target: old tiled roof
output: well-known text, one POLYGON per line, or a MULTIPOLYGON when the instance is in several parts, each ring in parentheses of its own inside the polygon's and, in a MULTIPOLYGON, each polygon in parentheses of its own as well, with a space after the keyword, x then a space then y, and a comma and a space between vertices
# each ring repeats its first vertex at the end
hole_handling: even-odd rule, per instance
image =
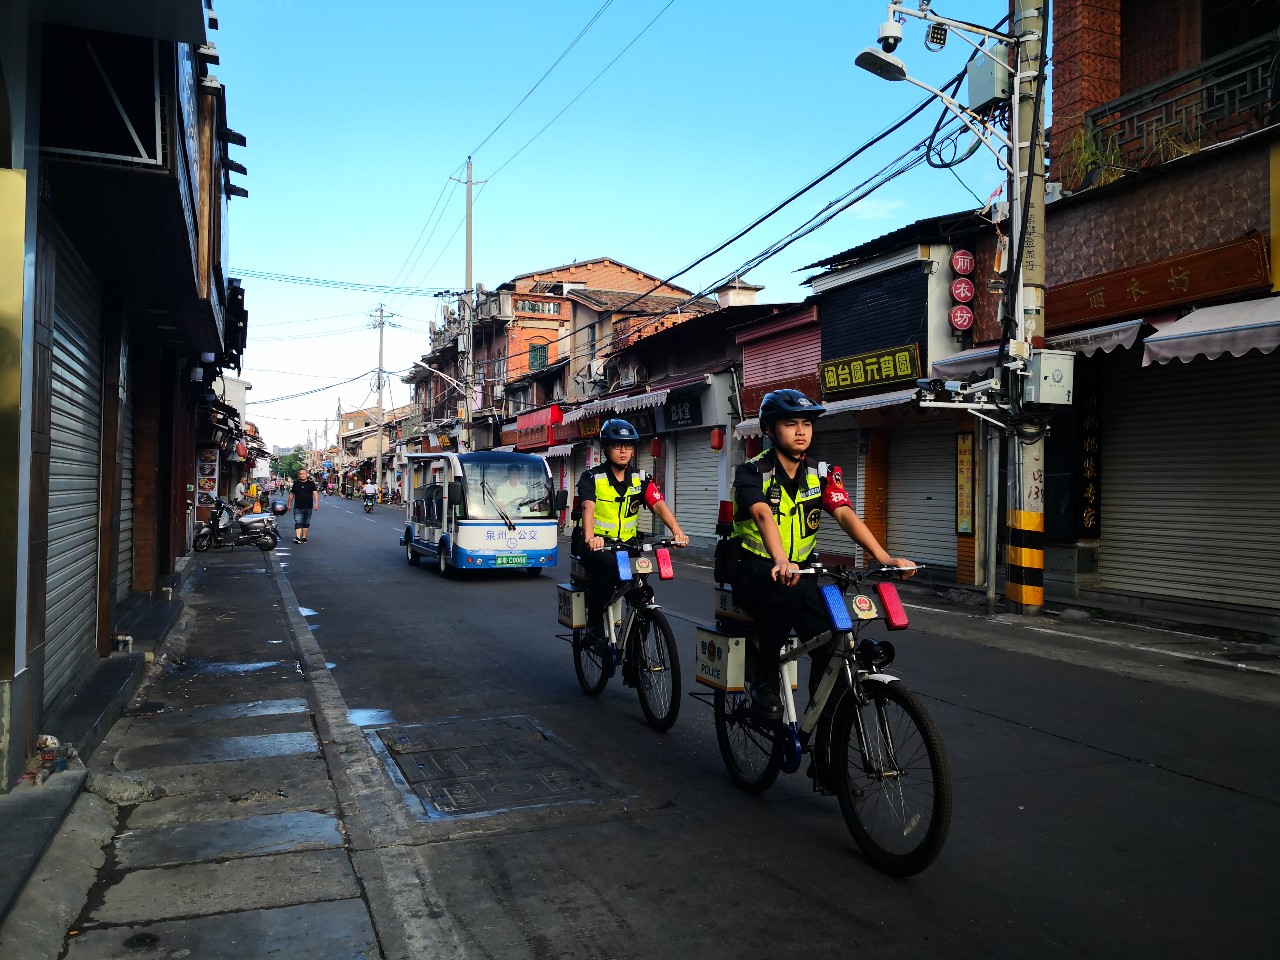
POLYGON ((961 211, 917 221, 835 255, 798 268, 804 270, 820 268, 824 271, 847 267, 868 259, 898 250, 910 244, 943 241, 957 235, 968 235, 990 225, 990 221, 975 211, 961 211))
POLYGON ((626 313, 653 314, 678 311, 684 314, 699 315, 717 309, 714 299, 704 297, 687 303, 688 298, 651 294, 642 297, 633 292, 590 289, 579 289, 566 291, 566 297, 580 302, 593 309, 603 311, 617 311, 625 309, 626 313))
MULTIPOLYGON (((639 270, 610 257, 599 257, 591 259, 577 261, 567 264, 563 264, 539 270, 531 271, 511 278, 510 283, 535 276, 569 270, 574 267, 580 267, 584 265, 603 263, 607 262, 624 269, 629 270, 656 283, 662 282, 659 278, 639 270)), ((684 290, 682 288, 671 285, 676 289, 684 290)))

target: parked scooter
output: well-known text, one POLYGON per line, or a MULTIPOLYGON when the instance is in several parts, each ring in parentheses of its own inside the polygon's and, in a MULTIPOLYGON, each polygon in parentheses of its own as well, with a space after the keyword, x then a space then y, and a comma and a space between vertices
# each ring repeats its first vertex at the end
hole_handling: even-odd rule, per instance
POLYGON ((247 514, 237 517, 234 508, 220 497, 216 497, 211 520, 200 524, 196 530, 193 541, 193 547, 197 552, 245 545, 256 547, 264 552, 272 550, 278 545, 279 533, 273 513, 247 514))

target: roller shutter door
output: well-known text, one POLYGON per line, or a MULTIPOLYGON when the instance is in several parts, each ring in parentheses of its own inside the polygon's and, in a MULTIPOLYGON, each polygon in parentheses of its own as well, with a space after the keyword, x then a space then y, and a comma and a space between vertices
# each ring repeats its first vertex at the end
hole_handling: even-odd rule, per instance
POLYGON ((130 378, 126 383, 126 396, 122 411, 121 436, 122 475, 119 500, 120 524, 118 546, 115 595, 117 600, 124 600, 132 591, 133 549, 133 514, 134 388, 130 378))
POLYGON ((48 552, 46 599, 45 707, 52 705, 98 657, 96 646, 101 423, 101 334, 99 308, 101 297, 97 282, 77 256, 64 245, 59 245, 55 294, 52 363, 48 552))
MULTIPOLYGON (((817 459, 842 468, 845 486, 853 502, 854 508, 861 516, 863 483, 862 468, 862 459, 859 454, 860 429, 852 429, 817 434, 813 448, 817 459)), ((824 514, 817 538, 817 552, 822 553, 831 553, 847 556, 853 555, 859 565, 862 561, 862 548, 849 538, 831 516, 824 514)))
POLYGON ((893 430, 889 436, 888 541, 884 546, 894 556, 904 557, 933 566, 956 567, 955 515, 956 505, 955 449, 955 424, 949 421, 941 424, 893 430))
POLYGON ((1099 585, 1123 592, 1278 609, 1280 605, 1280 502, 1274 490, 1280 469, 1280 362, 1276 356, 1250 355, 1141 367, 1139 351, 1119 351, 1106 358, 1100 409, 1101 533, 1099 559, 1099 585))
MULTIPOLYGON (((635 458, 635 467, 654 478, 658 485, 659 489, 663 489, 662 478, 655 475, 655 458, 651 455, 648 441, 643 441, 637 447, 635 458)), ((665 526, 652 511, 642 508, 639 521, 641 532, 646 534, 665 535, 666 530, 665 526)))
POLYGON ((698 429, 679 433, 675 449, 676 458, 674 511, 685 534, 691 537, 714 538, 719 506, 719 475, 720 451, 712 450, 709 444, 708 430, 698 429))

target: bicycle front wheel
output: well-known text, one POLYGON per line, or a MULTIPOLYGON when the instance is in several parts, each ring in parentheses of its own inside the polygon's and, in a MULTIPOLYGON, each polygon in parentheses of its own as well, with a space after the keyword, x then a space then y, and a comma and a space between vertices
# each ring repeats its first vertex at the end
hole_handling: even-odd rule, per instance
POLYGON ((652 610, 636 618, 630 639, 631 651, 636 667, 636 685, 641 709, 649 725, 659 731, 666 731, 676 722, 680 707, 681 673, 678 653, 673 631, 665 615, 660 610, 652 610))
POLYGON ((727 692, 717 689, 714 693, 715 728, 722 759, 735 785, 750 793, 759 794, 772 785, 780 772, 784 746, 779 723, 756 720, 747 704, 748 696, 745 692, 727 692))
POLYGON ((598 696, 604 689, 610 676, 605 668, 605 658, 613 655, 603 642, 589 640, 585 630, 579 629, 575 630, 572 644, 576 677, 583 691, 590 696, 598 696))
POLYGON ((864 698, 852 692, 842 698, 833 727, 833 756, 836 787, 844 819, 857 845, 875 866, 893 876, 910 876, 927 868, 939 856, 948 834, 953 799, 947 758, 937 728, 919 700, 897 681, 859 683, 864 698))

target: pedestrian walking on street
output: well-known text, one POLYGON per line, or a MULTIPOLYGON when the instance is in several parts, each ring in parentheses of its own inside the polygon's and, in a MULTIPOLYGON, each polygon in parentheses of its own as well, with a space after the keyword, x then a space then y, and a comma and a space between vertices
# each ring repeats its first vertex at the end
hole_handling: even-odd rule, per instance
POLYGON ((299 544, 307 542, 312 512, 319 508, 319 491, 315 482, 309 479, 307 470, 300 469, 291 489, 286 509, 293 508, 295 531, 294 542, 299 544))

